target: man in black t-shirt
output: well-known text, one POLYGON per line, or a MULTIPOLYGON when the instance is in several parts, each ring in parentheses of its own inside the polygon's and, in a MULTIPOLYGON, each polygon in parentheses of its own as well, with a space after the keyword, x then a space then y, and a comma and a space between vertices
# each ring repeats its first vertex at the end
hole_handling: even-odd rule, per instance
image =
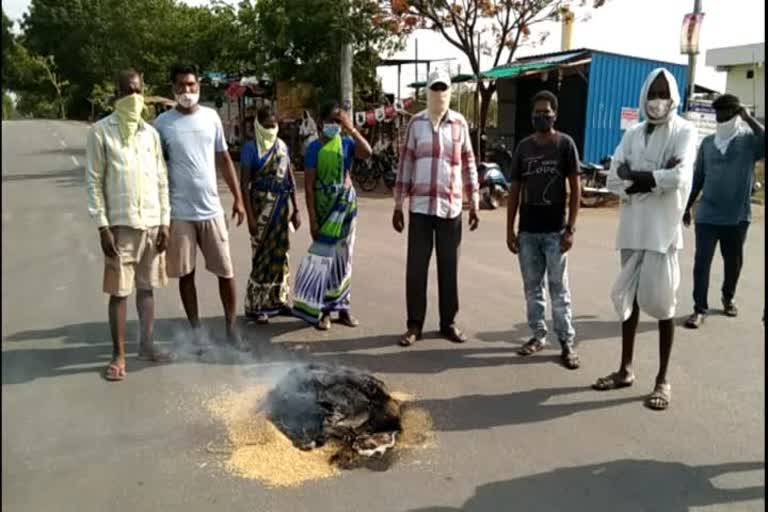
POLYGON ((557 98, 547 90, 534 95, 532 119, 535 133, 520 142, 513 158, 511 178, 512 182, 508 205, 507 244, 511 252, 518 255, 522 274, 527 305, 527 319, 534 336, 519 351, 519 355, 528 356, 541 350, 547 345, 546 304, 544 289, 545 275, 547 280, 551 299, 554 329, 562 348, 561 360, 568 369, 577 369, 580 363, 574 348, 575 331, 573 327, 567 273, 567 251, 572 247, 580 201, 579 158, 575 144, 569 136, 553 129, 558 107, 557 98), (519 235, 515 235, 515 223, 518 206, 520 212, 519 235), (566 198, 569 202, 567 224, 566 219, 566 198), (570 195, 565 191, 567 181, 570 195))

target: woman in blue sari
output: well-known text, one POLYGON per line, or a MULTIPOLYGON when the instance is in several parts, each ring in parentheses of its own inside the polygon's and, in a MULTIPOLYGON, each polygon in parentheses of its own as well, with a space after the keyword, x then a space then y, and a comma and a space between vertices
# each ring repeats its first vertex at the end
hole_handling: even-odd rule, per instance
POLYGON ((266 107, 258 111, 254 125, 255 139, 244 145, 241 155, 241 185, 245 202, 252 249, 252 269, 246 289, 245 304, 245 315, 259 323, 267 323, 270 317, 288 311, 289 281, 289 223, 297 230, 301 222, 297 206, 294 182, 287 145, 277 137, 278 127, 274 114, 266 107), (289 203, 293 211, 289 215, 289 203))
POLYGON ((305 157, 305 192, 313 242, 297 273, 295 285, 294 314, 322 330, 330 329, 331 313, 338 312, 340 323, 350 327, 358 326, 358 321, 350 314, 350 290, 357 204, 356 193, 351 180, 350 171, 355 158, 368 159, 372 152, 370 145, 355 128, 346 113, 340 109, 337 103, 333 102, 322 106, 319 113, 321 129, 319 137, 308 146, 305 157), (342 137, 342 129, 348 134, 342 137))

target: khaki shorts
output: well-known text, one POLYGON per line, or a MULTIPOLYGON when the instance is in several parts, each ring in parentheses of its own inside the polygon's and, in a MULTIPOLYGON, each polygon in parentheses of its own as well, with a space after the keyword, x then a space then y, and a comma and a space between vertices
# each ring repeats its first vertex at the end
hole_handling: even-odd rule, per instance
POLYGON ((104 293, 117 297, 127 297, 134 291, 134 287, 140 290, 148 290, 165 287, 168 281, 166 270, 165 254, 158 254, 156 247, 159 228, 155 227, 147 230, 142 230, 121 226, 111 227, 118 253, 118 258, 105 258, 105 267, 103 285, 104 293))
POLYGON ((194 221, 172 220, 170 228, 170 238, 168 246, 167 267, 169 276, 175 278, 186 276, 195 270, 197 255, 197 247, 199 246, 205 259, 206 269, 217 276, 223 278, 233 278, 234 274, 229 245, 227 227, 224 215, 204 221, 194 221))

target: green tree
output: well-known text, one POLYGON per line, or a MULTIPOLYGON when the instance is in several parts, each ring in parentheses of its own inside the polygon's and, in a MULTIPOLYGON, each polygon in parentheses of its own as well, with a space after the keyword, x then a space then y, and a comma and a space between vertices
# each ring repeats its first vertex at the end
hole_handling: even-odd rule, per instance
MULTIPOLYGON (((473 74, 477 76, 486 69, 480 69, 480 55, 484 54, 492 58, 493 67, 512 62, 517 49, 524 44, 540 44, 549 34, 545 31, 539 31, 537 38, 532 35, 533 28, 543 22, 556 20, 573 8, 579 8, 586 13, 588 0, 508 0, 464 0, 460 2, 445 0, 385 0, 381 5, 389 5, 394 15, 412 15, 420 18, 422 26, 440 33, 449 43, 461 51, 468 59, 473 74)), ((478 81, 477 87, 481 100, 479 123, 481 131, 485 128, 492 97, 496 88, 495 82, 478 81)), ((602 7, 606 0, 592 0, 592 8, 602 7)))
POLYGON ((239 6, 242 18, 248 15, 255 19, 258 38, 254 39, 255 45, 253 54, 257 57, 257 64, 261 64, 278 80, 290 80, 312 83, 316 89, 316 100, 339 98, 339 58, 342 44, 352 43, 354 51, 353 73, 355 88, 355 106, 360 107, 363 103, 362 97, 377 96, 381 93, 375 71, 379 55, 402 47, 403 40, 397 29, 397 24, 387 23, 386 13, 375 1, 349 0, 260 0, 256 3, 244 2, 239 6))

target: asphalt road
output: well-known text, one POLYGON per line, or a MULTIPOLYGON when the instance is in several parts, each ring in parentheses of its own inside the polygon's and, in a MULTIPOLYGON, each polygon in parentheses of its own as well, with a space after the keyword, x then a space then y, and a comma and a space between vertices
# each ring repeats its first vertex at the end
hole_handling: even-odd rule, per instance
MULTIPOLYGON (((125 383, 105 383, 99 375, 110 355, 105 298, 101 292, 102 261, 95 229, 87 215, 83 176, 85 124, 65 122, 21 121, 2 124, 2 509, 15 512, 48 510, 109 511, 384 511, 388 512, 507 511, 645 511, 764 510, 764 283, 764 228, 761 210, 750 232, 739 293, 741 315, 738 321, 714 314, 699 333, 678 329, 670 371, 673 394, 672 408, 662 414, 645 410, 641 399, 652 387, 657 361, 656 324, 642 317, 636 352, 636 387, 603 395, 589 389, 595 378, 617 368, 620 347, 619 328, 607 296, 619 262, 612 246, 618 218, 613 210, 584 211, 570 262, 570 278, 582 368, 571 373, 557 365, 554 350, 526 360, 514 352, 528 336, 518 263, 504 248, 504 211, 483 212, 478 232, 465 231, 460 272, 461 324, 472 339, 461 347, 430 337, 408 351, 394 345, 404 326, 405 237, 390 230, 391 200, 380 196, 361 199, 352 302, 362 325, 357 331, 336 327, 324 335, 286 318, 264 328, 246 327, 247 336, 259 349, 255 360, 186 361, 159 368, 138 363, 133 344, 125 383), (203 448, 221 430, 200 405, 207 396, 267 377, 276 361, 293 357, 340 362, 377 372, 393 388, 410 392, 434 415, 437 446, 384 472, 358 470, 293 489, 276 490, 219 471, 203 448), (290 356, 295 345, 305 345, 304 356, 290 356)), ((184 321, 175 283, 157 293, 157 340, 179 338, 184 321)), ((203 272, 198 281, 201 312, 214 332, 223 326, 215 279, 203 272)), ((248 270, 250 247, 243 227, 230 235, 241 296, 248 270)), ((691 309, 692 232, 686 233, 679 317, 691 309)), ((308 230, 303 228, 293 236, 292 268, 308 247, 308 230)), ((432 278, 428 329, 437 329, 435 282, 432 278)), ((711 301, 716 305, 723 266, 715 261, 711 301)), ((135 310, 130 306, 129 337, 136 339, 135 310)))

